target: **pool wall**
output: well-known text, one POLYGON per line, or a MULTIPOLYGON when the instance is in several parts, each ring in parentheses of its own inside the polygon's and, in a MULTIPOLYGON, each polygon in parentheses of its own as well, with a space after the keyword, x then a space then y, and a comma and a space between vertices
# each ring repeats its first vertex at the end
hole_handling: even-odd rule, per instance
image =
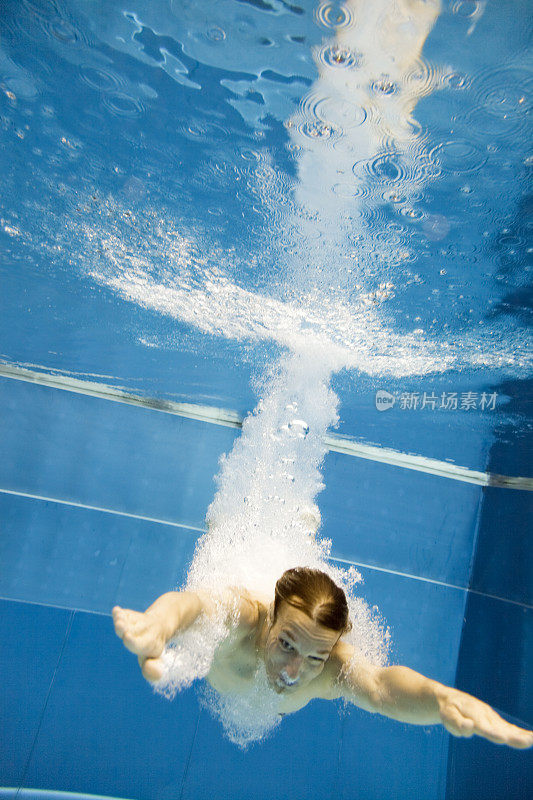
MULTIPOLYGON (((182 580, 212 497, 219 456, 230 449, 238 431, 17 381, 0 378, 2 459, 0 463, 1 569, 0 579, 2 643, 0 669, 4 700, 0 781, 3 797, 13 798, 23 788, 22 797, 51 797, 55 791, 147 800, 217 798, 257 800, 277 798, 419 798, 423 800, 524 800, 533 788, 533 754, 495 746, 481 739, 453 740, 441 726, 409 726, 353 708, 346 712, 331 703, 317 701, 284 721, 271 738, 243 753, 222 737, 219 724, 200 706, 194 690, 185 691, 171 703, 154 694, 141 675, 136 660, 114 635, 110 612, 114 604, 141 609, 182 580)), ((481 697, 512 721, 533 726, 531 679, 526 670, 533 660, 532 543, 525 530, 532 498, 531 492, 482 487, 330 452, 324 466, 325 490, 319 499, 324 521, 323 534, 334 539, 333 557, 357 564, 365 580, 361 592, 371 605, 377 605, 392 631, 392 660, 481 697)), ((508 460, 509 474, 526 474, 526 447, 496 442, 491 456, 500 465, 508 460)))

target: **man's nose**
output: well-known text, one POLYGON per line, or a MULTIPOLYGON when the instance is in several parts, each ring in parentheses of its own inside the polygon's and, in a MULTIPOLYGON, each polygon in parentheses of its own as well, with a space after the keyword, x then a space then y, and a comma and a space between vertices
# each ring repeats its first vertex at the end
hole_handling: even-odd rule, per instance
POLYGON ((302 656, 293 656, 287 664, 285 670, 289 678, 293 680, 297 678, 302 664, 302 656))

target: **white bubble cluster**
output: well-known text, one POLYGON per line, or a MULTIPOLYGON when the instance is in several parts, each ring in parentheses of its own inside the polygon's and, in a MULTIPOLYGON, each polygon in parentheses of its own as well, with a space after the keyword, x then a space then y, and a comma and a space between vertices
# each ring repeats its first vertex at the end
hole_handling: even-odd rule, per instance
MULTIPOLYGON (((324 434, 337 420, 337 398, 328 385, 331 369, 329 362, 318 362, 314 353, 291 355, 266 372, 262 381, 261 401, 255 412, 244 421, 242 433, 228 456, 222 459, 216 495, 207 513, 208 531, 199 541, 187 579, 187 589, 207 591, 216 596, 224 586, 242 587, 262 597, 273 598, 276 581, 287 568, 306 566, 327 572, 346 592, 353 628, 345 637, 352 645, 357 656, 381 665, 386 664, 389 638, 379 618, 353 590, 361 578, 356 570, 334 567, 329 560, 331 541, 319 537, 320 514, 314 500, 323 487, 320 468, 325 455, 324 434)), ((219 718, 231 740, 242 746, 266 735, 279 723, 279 697, 268 685, 260 660, 252 689, 246 696, 239 692, 222 697, 207 689, 203 699, 219 718)), ((209 661, 224 635, 224 629, 214 623, 211 628, 204 620, 173 642, 165 655, 167 672, 157 689, 171 696, 178 687, 189 685, 193 677, 203 677, 209 672, 209 661)))

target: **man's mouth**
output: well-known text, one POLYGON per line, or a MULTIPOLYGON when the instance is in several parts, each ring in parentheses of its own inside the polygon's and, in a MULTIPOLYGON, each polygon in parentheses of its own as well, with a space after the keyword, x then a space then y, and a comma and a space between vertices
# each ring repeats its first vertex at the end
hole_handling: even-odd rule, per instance
POLYGON ((293 687, 294 686, 298 683, 298 679, 293 680, 283 675, 280 675, 278 679, 279 684, 283 686, 289 687, 293 687))

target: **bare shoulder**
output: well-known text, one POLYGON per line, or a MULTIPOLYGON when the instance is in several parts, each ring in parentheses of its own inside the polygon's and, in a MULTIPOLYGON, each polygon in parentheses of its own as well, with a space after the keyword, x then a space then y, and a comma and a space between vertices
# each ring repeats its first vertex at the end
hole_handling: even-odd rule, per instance
POLYGON ((362 658, 356 658, 354 648, 347 642, 340 640, 333 649, 322 673, 318 676, 315 697, 332 700, 342 698, 368 711, 373 712, 377 711, 377 680, 381 668, 374 665, 362 658))
POLYGON ((208 616, 219 615, 221 606, 225 609, 227 622, 232 625, 238 635, 246 636, 256 629, 265 610, 265 604, 268 600, 252 593, 243 587, 229 586, 216 594, 205 590, 196 592, 201 601, 203 609, 208 616))

